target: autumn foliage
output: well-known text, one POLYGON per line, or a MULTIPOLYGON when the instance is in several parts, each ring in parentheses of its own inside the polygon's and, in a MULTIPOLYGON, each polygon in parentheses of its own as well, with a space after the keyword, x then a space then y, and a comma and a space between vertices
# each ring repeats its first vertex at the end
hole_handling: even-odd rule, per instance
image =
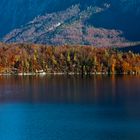
POLYGON ((54 73, 77 74, 99 74, 97 73, 104 74, 140 74, 140 56, 139 54, 135 54, 131 52, 120 52, 116 50, 107 48, 97 48, 90 46, 63 46, 57 47, 41 45, 27 44, 0 44, 0 74, 9 74, 28 73, 32 73, 36 74, 41 73, 54 73))

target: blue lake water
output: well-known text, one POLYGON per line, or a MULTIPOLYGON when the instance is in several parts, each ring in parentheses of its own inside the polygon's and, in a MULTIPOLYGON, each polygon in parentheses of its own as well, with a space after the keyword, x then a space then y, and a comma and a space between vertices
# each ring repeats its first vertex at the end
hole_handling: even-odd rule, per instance
POLYGON ((70 76, 57 76, 35 77, 31 76, 29 77, 0 77, 0 140, 140 140, 140 87, 139 85, 140 81, 140 76, 103 76, 83 77, 85 78, 70 76))

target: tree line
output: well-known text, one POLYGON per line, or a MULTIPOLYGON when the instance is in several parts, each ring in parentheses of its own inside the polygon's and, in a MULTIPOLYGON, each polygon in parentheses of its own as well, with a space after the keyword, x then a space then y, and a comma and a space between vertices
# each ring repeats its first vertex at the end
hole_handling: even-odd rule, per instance
POLYGON ((0 44, 0 74, 9 74, 28 73, 32 73, 36 74, 41 73, 51 73, 78 74, 113 74, 140 74, 140 56, 139 54, 135 54, 131 51, 127 52, 122 52, 115 49, 107 48, 98 48, 90 46, 82 46, 78 45, 72 46, 67 46, 67 45, 55 47, 54 46, 50 46, 30 44, 0 44))

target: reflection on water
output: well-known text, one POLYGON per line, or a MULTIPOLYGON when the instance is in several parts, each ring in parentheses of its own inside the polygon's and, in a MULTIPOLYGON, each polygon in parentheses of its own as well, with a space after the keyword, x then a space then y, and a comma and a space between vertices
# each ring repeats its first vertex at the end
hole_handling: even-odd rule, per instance
POLYGON ((114 103, 118 101, 118 99, 121 100, 128 101, 132 101, 134 96, 135 100, 139 100, 140 99, 139 92, 140 94, 140 89, 139 85, 140 81, 140 77, 124 76, 117 77, 113 76, 110 77, 106 76, 94 76, 89 78, 85 78, 70 76, 71 77, 63 76, 56 76, 38 77, 32 76, 22 77, 18 76, 20 77, 0 77, 0 102, 19 102, 23 101, 32 102, 50 102, 71 103, 87 103, 110 102, 114 103))
POLYGON ((18 77, 5 77, 1 76, 0 79, 0 140, 67 140, 133 140, 139 140, 140 138, 140 88, 139 84, 140 82, 140 76, 103 76, 83 77, 85 78, 70 76, 52 76, 38 77, 34 76, 18 77))

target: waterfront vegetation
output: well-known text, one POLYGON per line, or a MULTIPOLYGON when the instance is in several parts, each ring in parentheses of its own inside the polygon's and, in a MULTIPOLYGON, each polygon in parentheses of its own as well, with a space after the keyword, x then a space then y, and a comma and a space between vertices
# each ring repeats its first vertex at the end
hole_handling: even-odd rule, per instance
POLYGON ((30 44, 0 44, 0 74, 26 74, 81 74, 90 74, 140 74, 140 56, 139 54, 135 54, 129 51, 130 52, 121 52, 115 49, 105 48, 98 48, 90 46, 67 46, 67 45, 55 47, 54 46, 50 46, 30 44))

